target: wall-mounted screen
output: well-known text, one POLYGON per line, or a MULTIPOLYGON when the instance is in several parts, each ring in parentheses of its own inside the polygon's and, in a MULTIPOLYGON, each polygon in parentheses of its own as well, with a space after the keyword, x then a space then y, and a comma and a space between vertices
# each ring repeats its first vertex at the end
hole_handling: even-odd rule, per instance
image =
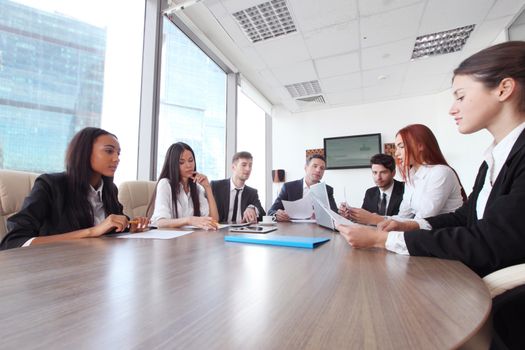
POLYGON ((324 148, 326 160, 326 169, 332 169, 366 168, 370 167, 370 158, 376 154, 381 153, 381 134, 377 133, 378 134, 354 135, 352 136, 324 138, 324 148))

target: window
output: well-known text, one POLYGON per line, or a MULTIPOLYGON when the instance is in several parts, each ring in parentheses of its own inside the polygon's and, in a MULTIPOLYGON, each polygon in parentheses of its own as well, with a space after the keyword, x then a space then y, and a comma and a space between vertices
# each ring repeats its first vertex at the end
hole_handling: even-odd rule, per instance
POLYGON ((239 88, 238 90, 237 127, 237 151, 247 151, 251 153, 254 158, 252 172, 246 184, 257 189, 260 200, 264 208, 266 201, 266 184, 267 180, 266 163, 266 112, 256 104, 239 88))
POLYGON ((145 1, 133 1, 126 4, 124 16, 121 2, 98 0, 89 1, 25 0, 8 1, 1 0, 0 5, 0 168, 38 172, 64 171, 65 151, 68 143, 76 132, 86 126, 101 127, 117 135, 122 147, 121 162, 115 180, 135 179, 137 154, 144 11, 145 1))
POLYGON ((167 17, 163 18, 163 37, 160 90, 160 97, 158 135, 157 176, 162 168, 166 151, 172 143, 182 141, 191 146, 195 153, 197 170, 207 175, 210 180, 225 178, 226 126, 226 88, 227 76, 225 72, 177 27, 167 17))

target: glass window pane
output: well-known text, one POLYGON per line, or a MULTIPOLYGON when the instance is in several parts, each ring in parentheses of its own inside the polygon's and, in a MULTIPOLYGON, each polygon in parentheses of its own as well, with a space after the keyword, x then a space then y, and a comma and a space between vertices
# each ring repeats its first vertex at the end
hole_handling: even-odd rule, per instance
POLYGON ((134 1, 127 4, 124 17, 121 3, 102 0, 85 1, 75 0, 66 1, 50 0, 20 0, 12 1, 0 0, 0 168, 39 172, 63 171, 65 150, 74 133, 86 126, 102 127, 118 136, 122 148, 121 163, 116 175, 116 181, 136 177, 142 50, 145 1, 134 1))
POLYGON ((210 180, 224 178, 225 174, 226 122, 226 73, 165 16, 163 22, 163 37, 158 142, 157 175, 159 174, 163 164, 166 151, 172 143, 181 141, 190 145, 194 151, 196 156, 197 170, 207 175, 210 180))
POLYGON ((251 175, 247 183, 250 187, 255 187, 258 191, 259 198, 264 208, 265 205, 266 193, 266 128, 265 124, 266 114, 263 110, 248 97, 238 88, 237 127, 237 151, 247 151, 251 153, 253 157, 253 166, 251 175))

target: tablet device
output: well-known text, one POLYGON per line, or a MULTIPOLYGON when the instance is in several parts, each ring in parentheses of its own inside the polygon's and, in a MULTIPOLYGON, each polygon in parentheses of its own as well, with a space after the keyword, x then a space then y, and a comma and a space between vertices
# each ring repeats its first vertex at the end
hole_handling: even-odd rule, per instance
POLYGON ((266 233, 271 232, 277 230, 277 227, 273 226, 259 226, 251 225, 253 226, 233 227, 230 228, 230 232, 234 232, 253 233, 266 233))

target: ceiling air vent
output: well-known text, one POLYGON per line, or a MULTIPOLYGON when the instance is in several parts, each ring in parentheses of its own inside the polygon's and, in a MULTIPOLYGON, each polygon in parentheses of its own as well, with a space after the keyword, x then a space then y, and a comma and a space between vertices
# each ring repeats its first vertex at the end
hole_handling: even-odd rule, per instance
POLYGON ((466 26, 444 31, 425 35, 417 37, 416 40, 411 58, 414 59, 425 57, 445 54, 460 51, 464 46, 471 33, 474 29, 475 25, 469 25, 466 26))
POLYGON ((285 1, 286 0, 273 0, 233 13, 233 16, 236 20, 247 37, 253 43, 292 33, 297 30, 285 1))
POLYGON ((312 81, 304 82, 287 85, 285 87, 293 98, 301 97, 306 96, 322 93, 319 83, 319 81, 316 80, 312 81))
POLYGON ((317 104, 324 104, 326 103, 324 99, 323 95, 315 95, 317 96, 313 96, 301 98, 296 99, 297 103, 301 106, 317 104))

